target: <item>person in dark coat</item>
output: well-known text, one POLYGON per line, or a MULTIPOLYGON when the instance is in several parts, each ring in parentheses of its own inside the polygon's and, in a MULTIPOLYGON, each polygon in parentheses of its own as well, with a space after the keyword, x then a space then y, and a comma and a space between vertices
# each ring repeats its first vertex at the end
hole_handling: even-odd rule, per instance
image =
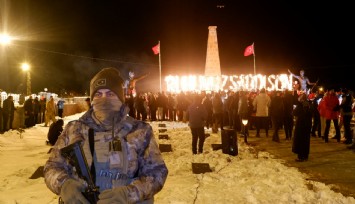
POLYGON ((216 92, 213 97, 212 100, 213 119, 212 133, 216 133, 218 132, 218 128, 219 126, 222 132, 223 129, 223 103, 222 101, 220 92, 216 92))
POLYGON ((173 94, 169 93, 168 96, 168 112, 169 120, 172 121, 176 121, 177 105, 177 98, 175 94, 173 94))
POLYGON ((3 101, 3 108, 2 112, 3 120, 3 130, 6 131, 13 128, 12 126, 14 118, 14 112, 16 109, 14 105, 13 96, 9 95, 8 98, 3 101))
POLYGON ((61 118, 54 123, 51 124, 47 135, 48 143, 53 146, 56 142, 60 134, 62 133, 63 129, 64 122, 61 118))
POLYGON ((58 116, 61 118, 63 118, 64 105, 65 101, 60 99, 57 103, 58 116))
POLYGON ((189 121, 189 126, 191 130, 192 136, 192 150, 193 154, 197 154, 197 142, 198 144, 198 153, 203 153, 203 147, 205 139, 204 127, 207 116, 207 112, 205 108, 202 104, 201 101, 202 101, 200 96, 196 94, 193 98, 193 103, 188 107, 186 116, 188 121, 189 121))
POLYGON ((32 96, 28 96, 30 97, 25 101, 24 106, 25 115, 26 119, 25 120, 25 124, 26 128, 27 128, 31 127, 35 125, 34 120, 34 111, 33 100, 32 96))
POLYGON ((318 104, 319 100, 321 100, 323 96, 317 92, 316 91, 314 98, 311 102, 311 108, 313 120, 313 123, 311 132, 313 137, 316 137, 318 135, 318 137, 320 137, 322 136, 321 132, 321 128, 320 115, 318 108, 318 104), (316 134, 317 131, 317 135, 316 134))
POLYGON ((231 91, 230 91, 223 96, 224 100, 223 101, 223 124, 225 124, 231 128, 233 128, 233 118, 235 110, 236 108, 236 111, 238 107, 237 106, 233 106, 234 98, 234 93, 231 91))
POLYGON ((41 105, 39 101, 38 97, 35 97, 35 99, 33 101, 34 118, 34 124, 36 124, 40 123, 39 121, 41 109, 41 105))
POLYGON ((147 117, 147 113, 144 105, 145 100, 145 96, 143 94, 139 93, 137 93, 137 96, 136 96, 134 101, 136 109, 136 119, 139 120, 145 121, 147 117))
POLYGON ((131 118, 136 118, 136 110, 134 105, 135 97, 134 98, 133 94, 129 94, 131 95, 127 95, 125 99, 126 99, 125 102, 129 108, 129 116, 133 117, 131 118))
POLYGON ((282 128, 284 116, 284 107, 283 100, 281 96, 281 92, 279 91, 277 91, 273 94, 275 94, 271 99, 270 107, 269 112, 270 110, 270 115, 272 120, 272 124, 274 131, 272 141, 276 142, 280 142, 279 134, 278 133, 281 128, 282 128))
POLYGON ((204 98, 203 97, 203 101, 202 103, 206 110, 207 114, 206 122, 205 125, 208 130, 211 126, 212 128, 213 122, 213 110, 212 105, 211 94, 206 94, 204 98))
POLYGON ((168 99, 164 92, 164 91, 160 93, 159 92, 157 99, 156 98, 157 103, 158 113, 158 117, 159 121, 165 121, 166 117, 165 118, 167 111, 167 109, 168 99))
POLYGON ((353 97, 352 96, 349 91, 350 90, 344 89, 343 92, 342 99, 342 103, 340 104, 341 116, 343 120, 344 131, 344 135, 346 139, 347 140, 343 142, 346 144, 352 144, 353 137, 351 129, 351 120, 353 116, 352 105, 354 101, 353 97))
POLYGON ((297 154, 298 156, 297 160, 295 161, 300 162, 307 161, 310 150, 310 139, 312 124, 312 113, 310 109, 310 104, 307 100, 307 95, 303 92, 299 97, 298 102, 295 109, 293 110, 293 114, 296 118, 296 122, 295 126, 294 135, 293 141, 292 152, 297 154))
POLYGON ((148 104, 150 112, 150 120, 152 121, 156 121, 157 119, 157 114, 156 116, 157 108, 157 104, 156 97, 154 93, 150 93, 148 96, 148 104))

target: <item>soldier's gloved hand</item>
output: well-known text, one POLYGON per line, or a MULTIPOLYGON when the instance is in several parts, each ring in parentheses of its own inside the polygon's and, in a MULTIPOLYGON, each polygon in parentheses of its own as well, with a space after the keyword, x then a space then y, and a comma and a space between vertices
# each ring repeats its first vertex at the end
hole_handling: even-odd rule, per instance
POLYGON ((123 203, 128 203, 128 187, 126 186, 121 186, 123 187, 119 187, 112 189, 106 190, 99 194, 99 201, 96 203, 99 204, 103 204, 120 203, 125 204, 123 203))
POLYGON ((86 187, 85 186, 85 185, 76 180, 72 179, 67 179, 62 186, 60 194, 61 199, 62 199, 65 204, 90 204, 88 200, 83 196, 82 191, 83 193, 86 187))

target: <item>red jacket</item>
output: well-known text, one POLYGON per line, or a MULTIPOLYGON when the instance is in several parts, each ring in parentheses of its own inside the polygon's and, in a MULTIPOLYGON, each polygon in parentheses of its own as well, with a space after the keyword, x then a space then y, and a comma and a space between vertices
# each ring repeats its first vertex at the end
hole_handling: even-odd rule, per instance
POLYGON ((325 118, 329 120, 330 119, 338 119, 339 117, 339 111, 334 111, 334 108, 338 106, 339 106, 339 100, 335 94, 333 93, 328 93, 328 95, 324 97, 324 101, 326 109, 325 114, 325 118))

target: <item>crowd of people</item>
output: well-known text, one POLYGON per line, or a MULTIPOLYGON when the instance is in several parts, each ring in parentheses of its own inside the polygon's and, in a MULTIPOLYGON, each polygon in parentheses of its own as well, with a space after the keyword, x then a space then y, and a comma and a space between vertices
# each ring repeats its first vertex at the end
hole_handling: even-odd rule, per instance
MULTIPOLYGON (((160 92, 136 93, 124 91, 124 102, 129 110, 128 115, 135 119, 145 121, 173 121, 188 122, 193 136, 192 150, 194 154, 203 152, 203 141, 201 129, 201 123, 207 129, 212 129, 213 134, 227 127, 247 135, 250 129, 256 129, 256 137, 261 137, 261 130, 265 130, 265 136, 269 137, 269 131, 272 130, 272 141, 280 143, 279 131, 283 129, 285 133, 285 140, 293 139, 294 145, 292 151, 299 155, 298 160, 303 161, 307 160, 309 149, 309 138, 304 135, 322 138, 326 144, 330 138, 342 143, 353 145, 349 147, 354 149, 352 123, 354 108, 354 95, 350 90, 329 88, 325 91, 316 89, 317 82, 313 83, 306 77, 303 69, 298 77, 289 70, 289 74, 299 81, 293 90, 275 91, 269 91, 264 88, 253 91, 217 91, 196 93, 192 92, 170 93, 160 92), (329 136, 332 124, 335 130, 335 135, 329 136), (249 120, 247 126, 242 124, 243 119, 249 120), (202 107, 206 111, 203 113, 199 112, 202 107), (344 128, 343 135, 340 128, 344 128), (343 136, 345 140, 341 141, 343 136)), ((63 116, 64 100, 59 100, 56 105, 52 96, 48 101, 30 96, 24 103, 25 127, 30 127, 42 122, 46 127, 50 123, 55 124, 57 113, 60 118, 63 116)), ((15 108, 12 96, 9 96, 3 103, 1 110, 2 132, 12 129, 15 108)), ((88 108, 92 107, 91 100, 87 97, 88 108)))
MULTIPOLYGON (((204 125, 206 129, 212 128, 212 132, 216 133, 226 127, 234 129, 239 132, 254 129, 256 130, 256 137, 261 137, 262 133, 261 130, 265 130, 265 136, 269 137, 269 130, 272 130, 272 141, 280 142, 279 131, 284 129, 285 133, 285 140, 293 140, 294 145, 292 151, 299 155, 296 161, 304 161, 308 160, 310 136, 322 138, 325 143, 329 143, 331 123, 332 123, 336 133, 330 137, 346 144, 351 144, 350 148, 354 148, 353 139, 353 131, 351 127, 351 122, 353 118, 354 106, 354 97, 353 92, 345 88, 337 90, 334 88, 330 88, 324 91, 316 89, 306 91, 301 89, 278 91, 268 91, 263 88, 256 91, 233 91, 206 92, 196 93, 190 92, 186 93, 182 92, 177 94, 161 92, 162 93, 138 93, 136 97, 130 96, 126 96, 126 103, 130 108, 129 115, 134 118, 145 121, 173 121, 188 122, 190 127, 194 127, 194 121, 187 117, 192 105, 196 110, 196 95, 200 98, 200 104, 206 111, 206 116, 204 120, 204 125), (248 123, 245 130, 243 128, 242 119, 248 119, 248 123), (342 141, 342 135, 340 130, 343 126, 345 141, 342 141)), ((192 152, 196 154, 196 140, 197 136, 194 136, 192 152)))
POLYGON ((10 95, 2 102, 2 106, 0 106, 0 133, 3 133, 14 128, 13 124, 15 116, 15 110, 19 117, 20 123, 18 128, 29 128, 42 123, 46 126, 51 123, 55 123, 57 119, 56 118, 57 114, 61 119, 63 116, 64 104, 64 100, 58 100, 58 102, 55 102, 53 96, 50 96, 48 102, 45 97, 40 98, 38 97, 33 97, 31 94, 23 103, 23 105, 20 109, 19 106, 15 106, 14 100, 12 95, 10 95))

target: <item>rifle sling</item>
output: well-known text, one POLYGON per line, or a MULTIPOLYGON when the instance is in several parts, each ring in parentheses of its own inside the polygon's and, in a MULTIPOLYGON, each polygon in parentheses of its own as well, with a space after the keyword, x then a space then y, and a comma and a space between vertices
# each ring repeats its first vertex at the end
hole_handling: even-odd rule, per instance
POLYGON ((94 185, 96 182, 96 171, 94 161, 95 144, 94 139, 94 130, 93 128, 89 128, 88 134, 89 138, 89 142, 90 150, 93 160, 92 158, 92 162, 90 170, 91 175, 94 185))

